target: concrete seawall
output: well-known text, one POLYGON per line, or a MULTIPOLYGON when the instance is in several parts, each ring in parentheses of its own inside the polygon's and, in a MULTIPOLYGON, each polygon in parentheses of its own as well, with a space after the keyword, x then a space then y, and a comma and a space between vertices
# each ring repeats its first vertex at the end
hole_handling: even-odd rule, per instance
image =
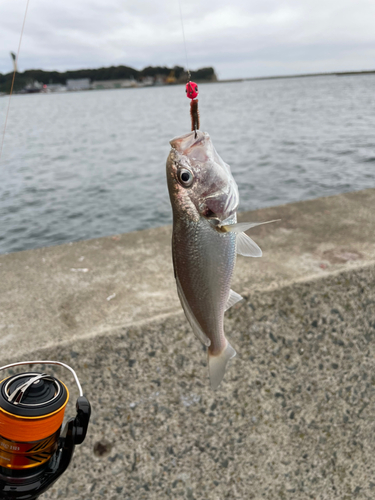
MULTIPOLYGON (((171 227, 167 227, 0 256, 0 363, 40 358, 57 359, 75 367, 94 409, 87 441, 77 449, 74 461, 66 473, 43 498, 96 499, 259 499, 331 499, 373 498, 375 493, 374 422, 375 363, 374 358, 375 314, 375 189, 243 213, 239 220, 266 220, 280 218, 281 222, 256 228, 250 234, 265 252, 261 260, 239 257, 232 288, 247 299, 230 309, 226 316, 226 334, 240 355, 230 363, 223 385, 214 393, 209 388, 205 351, 193 335, 179 306, 174 282, 170 252, 171 227)), ((70 416, 74 414, 74 385, 67 374, 55 371, 73 389, 72 400, 66 412, 70 416)))

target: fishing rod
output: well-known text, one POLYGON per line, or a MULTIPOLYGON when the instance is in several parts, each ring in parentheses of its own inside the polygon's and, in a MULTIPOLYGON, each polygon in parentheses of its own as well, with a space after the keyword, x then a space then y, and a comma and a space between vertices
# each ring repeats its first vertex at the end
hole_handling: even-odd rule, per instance
MULTIPOLYGON (((91 412, 90 402, 83 394, 81 385, 75 372, 70 366, 58 361, 25 361, 9 364, 0 368, 0 372, 22 365, 59 365, 70 371, 73 375, 79 391, 79 396, 76 401, 76 415, 68 420, 63 429, 62 428, 65 411, 69 398, 69 389, 62 381, 46 373, 31 371, 10 376, 0 381, 0 500, 35 500, 48 489, 67 469, 74 453, 75 446, 83 443, 87 433, 91 412)), ((2 153, 9 112, 22 40, 29 4, 27 0, 17 53, 14 57, 14 69, 3 131, 0 140, 0 160, 2 153)))
POLYGON ((72 458, 76 446, 82 443, 86 437, 91 411, 90 403, 83 393, 81 385, 75 372, 70 366, 58 361, 25 361, 10 364, 0 368, 0 372, 17 366, 28 365, 59 365, 71 371, 79 390, 79 396, 76 401, 76 416, 69 419, 61 433, 65 410, 69 397, 69 391, 67 386, 57 378, 46 373, 30 371, 10 376, 0 381, 0 500, 35 500, 49 488, 66 470, 72 458))
POLYGON ((27 0, 23 21, 19 42, 17 53, 14 58, 14 54, 12 53, 14 64, 14 69, 12 79, 10 92, 7 109, 6 114, 3 131, 0 144, 0 161, 1 159, 4 144, 5 136, 7 125, 12 95, 14 86, 15 78, 17 71, 19 55, 20 51, 25 24, 30 0, 27 0))

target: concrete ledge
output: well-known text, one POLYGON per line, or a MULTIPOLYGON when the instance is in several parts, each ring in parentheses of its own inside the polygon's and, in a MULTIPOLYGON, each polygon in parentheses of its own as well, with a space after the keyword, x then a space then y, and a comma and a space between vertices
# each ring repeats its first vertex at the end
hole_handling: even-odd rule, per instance
MULTIPOLYGON (((60 359, 76 368, 93 407, 93 417, 87 440, 77 451, 73 465, 44 497, 78 499, 246 499, 373 498, 375 490, 374 427, 375 364, 374 359, 375 313, 375 189, 245 213, 241 220, 283 219, 278 225, 259 227, 251 234, 265 252, 262 259, 239 258, 233 288, 247 298, 228 312, 225 331, 240 355, 231 363, 222 386, 215 394, 209 389, 205 353, 190 331, 177 301, 170 257, 170 227, 0 256, 0 364, 30 357, 60 359)), ((66 414, 74 414, 73 400, 66 414)), ((70 376, 58 372, 67 383, 70 376)))
MULTIPOLYGON (((0 342, 10 357, 18 356, 44 346, 50 346, 111 331, 116 328, 150 321, 173 314, 180 314, 181 309, 177 297, 173 275, 170 248, 171 226, 154 229, 0 256, 0 342)), ((238 258, 233 289, 240 293, 270 289, 301 280, 305 280, 353 267, 362 266, 375 261, 375 190, 367 190, 244 213, 238 219, 259 221, 281 218, 281 222, 252 229, 251 234, 265 252, 261 259, 238 258)))

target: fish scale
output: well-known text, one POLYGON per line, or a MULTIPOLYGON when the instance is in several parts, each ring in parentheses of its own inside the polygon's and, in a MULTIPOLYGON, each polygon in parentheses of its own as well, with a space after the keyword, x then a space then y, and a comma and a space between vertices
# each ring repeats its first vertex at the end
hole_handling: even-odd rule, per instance
POLYGON ((220 353, 226 345, 223 327, 223 316, 230 290, 230 284, 233 274, 236 256, 236 237, 234 233, 221 233, 214 231, 207 221, 201 218, 194 226, 185 223, 181 216, 174 226, 172 247, 175 270, 180 282, 185 296, 196 319, 211 342, 209 350, 214 355, 220 353))

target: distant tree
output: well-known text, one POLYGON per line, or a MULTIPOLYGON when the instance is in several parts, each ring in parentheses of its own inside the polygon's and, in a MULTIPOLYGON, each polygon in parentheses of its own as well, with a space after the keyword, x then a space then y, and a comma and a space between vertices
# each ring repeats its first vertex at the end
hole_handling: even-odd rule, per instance
MULTIPOLYGON (((87 78, 94 81, 125 79, 133 78, 139 80, 148 76, 152 77, 161 76, 167 77, 173 71, 177 81, 182 82, 186 81, 187 74, 184 68, 176 65, 172 68, 156 66, 156 67, 149 66, 140 71, 130 67, 121 65, 115 66, 92 69, 70 70, 65 72, 49 71, 38 69, 27 70, 22 73, 16 73, 14 88, 16 92, 22 89, 28 84, 33 83, 35 80, 41 83, 65 84, 67 79, 78 79, 87 78)), ((213 68, 203 68, 196 71, 191 71, 192 80, 201 81, 216 81, 216 76, 213 68)), ((13 73, 3 74, 0 73, 0 92, 10 92, 13 73)))
POLYGON ((181 75, 185 73, 185 71, 183 67, 178 66, 174 66, 173 70, 176 78, 178 80, 181 76, 181 75))
POLYGON ((191 71, 191 76, 193 81, 213 81, 211 82, 217 81, 217 78, 214 70, 212 67, 209 67, 205 68, 199 69, 195 71, 191 71))
POLYGON ((171 71, 171 68, 163 67, 150 67, 152 66, 144 68, 139 75, 140 77, 144 77, 149 76, 154 77, 158 75, 168 76, 171 71))

